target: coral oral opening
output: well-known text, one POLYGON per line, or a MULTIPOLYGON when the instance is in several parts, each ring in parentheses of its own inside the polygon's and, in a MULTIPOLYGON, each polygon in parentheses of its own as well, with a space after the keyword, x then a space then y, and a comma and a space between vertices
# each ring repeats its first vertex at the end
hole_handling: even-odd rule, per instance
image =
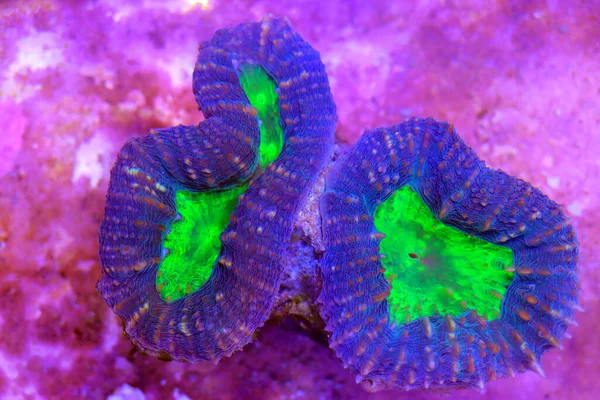
POLYGON ((387 236, 380 242, 380 253, 387 255, 382 260, 386 278, 393 286, 387 299, 391 319, 399 323, 406 323, 424 316, 449 314, 457 317, 469 308, 490 321, 500 317, 501 305, 506 289, 512 280, 513 272, 508 271, 513 264, 513 254, 512 250, 469 235, 438 220, 416 192, 410 186, 402 186, 378 207, 375 213, 375 228, 387 236))
POLYGON ((172 224, 171 229, 164 242, 164 247, 168 252, 163 261, 158 272, 156 284, 161 297, 167 301, 174 301, 200 288, 209 278, 221 248, 220 235, 227 226, 230 216, 238 202, 238 196, 246 190, 246 185, 219 192, 193 192, 179 191, 176 195, 176 207, 181 218, 172 224))
POLYGON ((276 84, 262 67, 258 65, 247 64, 241 67, 239 77, 240 83, 248 98, 252 106, 257 109, 261 135, 259 152, 260 158, 260 167, 264 168, 278 157, 281 152, 283 145, 283 131, 281 127, 279 110, 278 105, 278 95, 276 89, 276 84))

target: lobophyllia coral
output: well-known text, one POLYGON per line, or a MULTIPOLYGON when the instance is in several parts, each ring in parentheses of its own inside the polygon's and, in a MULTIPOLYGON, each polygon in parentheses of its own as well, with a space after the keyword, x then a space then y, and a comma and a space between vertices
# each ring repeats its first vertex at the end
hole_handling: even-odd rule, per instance
MULTIPOLYGON (((0 120, 3 128, 0 142, 0 398, 115 400, 122 399, 332 399, 379 400, 502 399, 517 400, 596 399, 600 390, 600 282, 600 226, 594 217, 600 213, 600 118, 600 56, 600 1, 455 1, 237 0, 9 0, 0 2, 0 120), (414 115, 453 123, 461 138, 487 165, 529 182, 565 209, 580 242, 577 273, 582 285, 578 300, 585 311, 574 313, 577 326, 569 327, 560 342, 564 349, 553 349, 541 355, 545 378, 529 371, 486 383, 484 389, 366 393, 330 347, 316 300, 321 290, 320 273, 325 250, 318 206, 328 173, 366 130, 399 124, 414 115), (216 31, 270 14, 289 16, 293 27, 319 54, 326 68, 338 116, 332 159, 314 183, 298 216, 285 254, 283 278, 268 321, 253 336, 252 342, 215 365, 208 363, 164 362, 139 350, 122 332, 123 324, 95 288, 102 274, 98 239, 112 168, 123 145, 132 137, 146 135, 154 128, 197 124, 204 119, 190 90, 199 43, 211 40, 216 31)), ((409 299, 410 318, 452 312, 448 288, 454 287, 454 298, 476 295, 450 285, 447 278, 478 283, 482 274, 469 275, 457 266, 418 271, 436 258, 420 250, 424 236, 415 241, 417 229, 405 230, 403 245, 390 248, 400 230, 392 231, 393 220, 383 213, 388 207, 399 211, 401 226, 430 228, 432 213, 416 191, 405 185, 374 209, 375 230, 386 234, 379 244, 384 277, 391 285, 388 306, 398 325, 409 314, 393 300, 409 299), (421 279, 427 271, 443 279, 445 292, 421 279), (407 288, 435 294, 424 299, 407 288), (398 252, 406 263, 393 264, 398 252)), ((164 258, 175 263, 184 241, 172 241, 193 217, 219 219, 212 208, 200 209, 199 196, 228 201, 233 191, 243 190, 248 181, 221 191, 179 191, 178 215, 163 243, 164 258)), ((159 293, 167 304, 188 287, 172 277, 164 259, 158 270, 167 283, 159 293)), ((497 319, 499 285, 516 272, 496 269, 501 276, 479 315, 497 319)), ((453 226, 438 223, 434 234, 425 229, 441 255, 454 248, 442 247, 435 236, 453 226)), ((226 210, 225 226, 215 228, 217 243, 229 220, 226 210)))
MULTIPOLYGON (((330 345, 348 368, 357 373, 357 380, 373 391, 383 388, 483 387, 485 381, 514 374, 527 368, 541 374, 540 357, 546 349, 558 347, 576 308, 579 286, 575 269, 578 252, 577 241, 572 227, 559 206, 529 184, 500 171, 488 168, 460 138, 450 124, 414 118, 398 125, 366 132, 328 178, 327 188, 322 200, 323 229, 327 250, 323 262, 322 312, 331 335, 330 345), (392 232, 379 232, 376 228, 377 215, 390 197, 406 189, 416 193, 435 217, 437 223, 452 227, 470 236, 513 252, 503 260, 515 260, 507 265, 481 265, 471 271, 471 280, 462 285, 456 276, 442 277, 452 257, 450 252, 439 254, 444 245, 425 242, 421 250, 406 250, 405 259, 395 254, 394 263, 404 263, 423 270, 422 287, 429 281, 447 280, 446 297, 463 297, 465 309, 459 312, 449 306, 445 312, 417 313, 418 318, 397 318, 397 308, 391 306, 395 288, 410 285, 416 274, 405 270, 395 277, 388 276, 386 269, 399 266, 383 262, 380 247, 392 232), (476 293, 477 275, 500 266, 500 274, 515 272, 503 295, 491 285, 499 283, 485 276, 483 291, 476 293), (480 315, 474 305, 481 296, 495 296, 501 300, 499 315, 480 315), (435 263, 407 264, 427 253, 435 263)), ((457 255, 464 264, 471 263, 475 255, 472 248, 467 253, 457 255)), ((432 235, 423 227, 414 224, 402 229, 414 229, 418 236, 432 235)), ((422 300, 416 300, 420 305, 439 295, 429 291, 422 300)))
MULTIPOLYGON (((193 362, 207 360, 215 362, 251 341, 255 330, 267 319, 281 280, 283 250, 292 231, 294 216, 330 152, 336 121, 336 113, 325 71, 318 54, 284 20, 268 18, 261 23, 249 23, 217 32, 212 40, 201 45, 194 75, 194 91, 196 99, 206 119, 197 126, 181 126, 153 131, 149 136, 132 139, 125 144, 112 171, 105 214, 100 231, 100 252, 104 273, 97 286, 111 308, 123 319, 126 332, 133 342, 147 353, 161 357, 193 362), (182 218, 177 209, 177 193, 193 194, 225 191, 245 184, 248 179, 248 185, 229 218, 229 223, 220 236, 221 248, 209 278, 196 290, 190 289, 182 296, 163 298, 156 285, 161 262, 169 253, 162 246, 173 225, 182 218), (279 156, 262 170, 258 170, 261 136, 257 108, 248 100, 253 94, 244 92, 239 75, 262 68, 276 84, 283 143, 279 156)), ((192 258, 189 263, 200 262, 192 258)))
MULTIPOLYGON (((485 381, 528 369, 541 373, 540 357, 547 348, 557 347, 573 317, 579 289, 575 268, 578 250, 574 231, 558 205, 527 183, 486 166, 447 123, 415 118, 393 127, 368 131, 329 173, 321 209, 325 254, 321 264, 322 289, 319 300, 331 347, 369 390, 389 388, 482 387, 485 381)), ((100 236, 103 276, 97 286, 111 308, 124 320, 126 334, 145 352, 163 358, 191 361, 216 361, 244 347, 268 318, 280 288, 286 250, 298 214, 331 152, 337 116, 320 56, 284 20, 268 18, 261 23, 247 23, 217 32, 210 42, 202 44, 194 73, 194 93, 206 120, 197 125, 156 130, 146 137, 134 138, 125 144, 113 169, 100 236)))

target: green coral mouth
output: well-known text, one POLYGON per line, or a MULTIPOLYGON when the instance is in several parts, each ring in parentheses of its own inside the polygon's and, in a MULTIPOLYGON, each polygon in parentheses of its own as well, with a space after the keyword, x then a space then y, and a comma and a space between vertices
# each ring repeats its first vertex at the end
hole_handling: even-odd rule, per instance
POLYGON ((260 167, 264 168, 278 157, 283 147, 283 131, 281 127, 278 101, 277 86, 264 69, 258 65, 247 64, 241 67, 241 72, 239 77, 240 83, 246 94, 252 106, 257 109, 261 135, 259 152, 260 158, 260 167))
POLYGON ((197 192, 177 191, 176 196, 176 208, 181 218, 173 223, 170 232, 166 235, 163 246, 168 252, 161 265, 157 277, 157 289, 165 301, 174 301, 200 288, 209 278, 221 248, 220 235, 227 226, 230 216, 238 202, 238 196, 246 190, 247 186, 243 185, 229 190, 218 192, 197 192))
MULTIPOLYGON (((207 282, 213 270, 214 265, 221 250, 220 235, 225 229, 238 202, 238 196, 246 191, 247 183, 224 191, 202 192, 178 191, 175 196, 176 209, 181 218, 172 223, 170 231, 165 237, 163 245, 167 252, 159 268, 156 279, 156 287, 162 299, 170 303, 197 290, 207 282)), ((241 67, 239 75, 240 83, 246 94, 251 105, 257 109, 257 115, 260 125, 259 165, 262 170, 278 157, 283 147, 283 133, 280 122, 277 88, 275 83, 261 66, 248 64, 241 67)))
POLYGON ((380 253, 385 255, 381 262, 385 268, 385 277, 391 284, 391 290, 387 299, 391 320, 404 324, 424 316, 445 315, 458 316, 469 308, 490 321, 500 317, 502 300, 513 275, 511 268, 514 256, 512 250, 469 235, 438 220, 416 192, 410 186, 404 186, 395 192, 376 209, 375 216, 375 228, 387 236, 380 242, 380 253))

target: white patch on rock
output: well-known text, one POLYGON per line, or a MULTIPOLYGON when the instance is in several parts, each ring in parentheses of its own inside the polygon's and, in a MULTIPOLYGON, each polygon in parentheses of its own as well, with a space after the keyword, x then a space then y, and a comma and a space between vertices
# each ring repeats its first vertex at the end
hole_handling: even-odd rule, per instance
POLYGON ((541 163, 543 167, 548 168, 552 168, 554 165, 554 158, 550 155, 544 155, 542 158, 541 163))
POLYGON ((166 61, 160 60, 155 60, 154 63, 157 68, 166 72, 169 77, 173 87, 187 87, 192 81, 192 73, 193 63, 190 63, 188 59, 184 57, 172 57, 166 61))
POLYGON ((64 41, 55 33, 34 31, 32 34, 23 38, 17 43, 18 51, 16 59, 9 67, 9 72, 13 75, 26 69, 36 70, 55 67, 64 62, 64 58, 60 44, 64 41))
POLYGON ((567 209, 571 215, 575 216, 581 216, 583 211, 582 208, 581 203, 576 200, 571 203, 567 205, 567 209))
POLYGON ((116 319, 115 316, 109 308, 106 308, 105 313, 105 329, 103 335, 103 343, 102 347, 105 353, 110 353, 117 344, 121 328, 116 319))
POLYGON ((36 70, 57 67, 64 63, 63 46, 59 45, 65 41, 56 33, 32 31, 29 35, 22 38, 16 43, 17 51, 15 59, 8 67, 6 71, 6 81, 0 81, 0 92, 17 101, 22 101, 35 95, 41 89, 42 85, 29 83, 21 84, 16 77, 21 74, 26 74, 28 70, 36 70))
POLYGON ((141 389, 133 387, 127 384, 123 384, 112 394, 108 396, 106 400, 144 400, 146 399, 145 395, 141 389))
MULTIPOLYGON (((354 67, 357 72, 356 81, 361 83, 360 92, 362 98, 370 98, 380 95, 385 90, 385 86, 380 84, 380 82, 386 82, 390 74, 392 62, 390 52, 390 50, 378 44, 362 40, 346 40, 344 44, 326 53, 322 54, 322 60, 329 70, 333 71, 338 68, 349 68, 354 67), (377 80, 371 79, 375 71, 377 75, 377 80)), ((329 78, 332 88, 337 84, 334 76, 329 78)))
POLYGON ((505 144, 498 144, 493 147, 493 153, 494 157, 516 156, 518 153, 518 149, 515 147, 511 145, 505 144))
POLYGON ((175 388, 172 393, 173 397, 174 400, 191 400, 191 398, 185 394, 181 392, 180 392, 178 388, 175 388))
POLYGON ((10 361, 14 361, 14 357, 10 357, 6 355, 2 352, 0 352, 0 369, 9 380, 15 380, 19 375, 19 368, 16 368, 14 364, 10 361))
POLYGON ((99 182, 110 167, 108 163, 106 155, 112 154, 113 148, 112 144, 100 133, 96 133, 87 141, 80 145, 76 152, 75 159, 75 164, 73 174, 71 181, 74 185, 80 178, 85 178, 89 179, 91 188, 96 188, 99 182))
POLYGON ((77 355, 74 351, 60 343, 46 344, 39 341, 30 341, 28 345, 28 357, 31 359, 35 357, 41 359, 45 367, 51 367, 58 368, 63 371, 70 371, 77 355), (55 356, 60 353, 60 358, 55 356))
POLYGON ((560 177, 550 176, 548 176, 547 179, 547 183, 550 187, 555 189, 559 188, 560 184, 560 177))

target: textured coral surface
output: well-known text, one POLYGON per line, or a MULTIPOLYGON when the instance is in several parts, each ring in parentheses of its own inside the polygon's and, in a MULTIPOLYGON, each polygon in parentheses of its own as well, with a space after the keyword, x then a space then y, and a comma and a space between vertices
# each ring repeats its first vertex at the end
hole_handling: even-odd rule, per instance
MULTIPOLYGON (((149 135, 133 138, 124 145, 111 172, 105 214, 100 227, 100 256, 103 272, 97 287, 113 311, 123 319, 126 333, 139 347, 149 354, 182 361, 218 361, 252 341, 254 333, 268 319, 283 277, 287 245, 293 231, 297 213, 302 207, 324 163, 328 160, 335 134, 336 114, 324 67, 316 51, 307 44, 286 20, 267 17, 261 21, 241 24, 234 28, 219 30, 212 40, 201 44, 193 81, 194 94, 205 118, 200 124, 153 130, 149 135), (156 286, 158 273, 165 273, 162 262, 164 234, 177 219, 176 191, 205 192, 230 189, 232 184, 243 186, 259 162, 261 135, 258 117, 263 119, 244 92, 236 65, 258 64, 278 83, 284 145, 280 155, 251 178, 233 213, 225 218, 229 223, 221 235, 222 247, 208 280, 198 287, 190 287, 185 296, 163 296, 160 284, 156 286)), ((199 264, 193 257, 183 261, 184 265, 199 264)))
MULTIPOLYGON (((458 136, 452 125, 430 119, 412 118, 400 124, 365 132, 358 142, 327 178, 327 187, 322 199, 323 233, 327 250, 323 259, 323 288, 320 296, 331 337, 330 344, 346 365, 364 379, 367 387, 376 391, 380 387, 421 388, 459 386, 483 387, 485 381, 508 376, 528 368, 544 375, 539 365, 540 354, 552 347, 557 347, 578 306, 579 285, 575 271, 578 251, 573 228, 559 206, 530 185, 499 170, 489 169, 458 136), (380 258, 381 233, 373 216, 379 212, 379 205, 407 185, 415 191, 439 221, 487 242, 510 249, 514 254, 514 266, 506 265, 516 272, 503 297, 498 319, 483 315, 473 301, 482 295, 493 297, 491 281, 483 291, 475 289, 477 277, 474 273, 467 289, 454 288, 457 292, 468 295, 469 300, 462 311, 421 314, 419 319, 391 322, 391 302, 396 284, 402 277, 389 281, 384 277, 391 254, 386 253, 385 264, 380 258)), ((445 267, 445 272, 450 271, 451 259, 447 257, 437 262, 435 268, 445 267)), ((415 249, 410 258, 419 256, 420 251, 415 249)), ((429 278, 435 282, 444 282, 443 278, 429 278)), ((452 238, 452 245, 460 243, 452 238)))
POLYGON ((600 2, 594 1, 535 0, 530 2, 350 1, 149 0, 139 1, 24 1, 3 1, 0 6, 0 152, 0 395, 10 399, 91 399, 284 398, 439 399, 440 394, 415 392, 370 394, 362 391, 331 350, 302 334, 269 325, 259 331, 256 340, 233 358, 224 358, 217 366, 166 363, 132 350, 132 345, 121 333, 121 325, 94 288, 100 274, 97 233, 104 210, 109 171, 121 146, 131 137, 145 134, 152 128, 196 124, 201 118, 189 86, 199 42, 210 39, 217 29, 260 18, 266 14, 287 15, 296 29, 320 53, 327 69, 339 114, 338 140, 355 143, 364 129, 395 124, 413 115, 452 121, 464 140, 489 165, 528 181, 565 207, 577 231, 580 244, 581 303, 585 311, 574 316, 580 325, 569 330, 574 338, 564 341, 564 351, 552 351, 544 359, 545 379, 531 373, 489 383, 481 395, 472 390, 452 393, 452 398, 593 399, 600 388, 600 337, 596 333, 600 327, 600 265, 593 253, 600 243, 600 229, 594 219, 599 213, 600 93, 599 69, 600 2))

